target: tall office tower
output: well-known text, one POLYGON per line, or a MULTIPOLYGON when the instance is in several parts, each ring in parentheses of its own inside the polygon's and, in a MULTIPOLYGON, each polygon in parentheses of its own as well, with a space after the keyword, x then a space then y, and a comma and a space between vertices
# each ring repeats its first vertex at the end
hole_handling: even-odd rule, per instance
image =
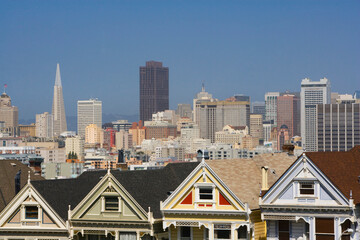
POLYGON ((263 120, 265 120, 266 116, 266 109, 265 102, 254 102, 252 103, 251 104, 251 113, 254 114, 261 114, 263 116, 263 120))
POLYGON ((215 142, 215 133, 222 130, 225 125, 240 126, 246 126, 250 127, 250 102, 246 101, 210 101, 206 102, 203 102, 199 104, 196 111, 197 111, 196 123, 197 123, 200 129, 200 137, 211 140, 211 142, 215 142))
POLYGON ((280 93, 278 92, 267 92, 265 95, 265 103, 266 113, 265 120, 270 121, 268 120, 272 120, 274 125, 277 126, 277 99, 280 95, 280 93))
POLYGON ((202 103, 209 102, 213 102, 218 100, 212 97, 212 95, 205 91, 205 87, 203 83, 202 86, 201 92, 198 93, 193 100, 193 121, 197 124, 199 125, 200 118, 199 117, 199 112, 200 106, 202 103))
POLYGON ((56 77, 55 79, 54 92, 52 110, 53 122, 54 120, 53 127, 53 132, 54 136, 58 136, 63 132, 67 131, 67 127, 65 111, 63 95, 61 79, 60 72, 59 64, 57 64, 56 77))
POLYGON ((150 121, 152 118, 152 114, 169 109, 169 71, 168 67, 163 67, 162 62, 148 61, 145 66, 140 66, 140 120, 145 121, 150 121))
POLYGON ((36 114, 36 128, 35 133, 36 131, 36 137, 52 138, 54 136, 53 131, 53 123, 54 123, 52 114, 48 113, 49 112, 45 112, 42 114, 36 114))
POLYGON ((77 113, 78 117, 77 122, 78 135, 79 135, 84 138, 85 136, 85 129, 88 125, 92 124, 96 124, 100 129, 102 126, 102 102, 97 99, 91 99, 87 100, 81 100, 77 102, 77 113))
POLYGON ((277 124, 279 131, 281 126, 286 125, 288 129, 289 135, 290 138, 297 135, 300 135, 300 98, 292 94, 286 94, 277 97, 277 124))
POLYGON ((356 145, 360 145, 360 103, 353 103, 351 104, 321 104, 317 105, 317 119, 316 117, 317 140, 316 144, 317 148, 316 151, 348 151, 356 145))
POLYGON ((324 78, 319 81, 312 81, 308 78, 304 78, 301 83, 301 130, 302 144, 303 148, 307 151, 316 151, 317 148, 316 143, 316 104, 329 104, 331 100, 330 80, 324 78))
POLYGON ((18 125, 18 108, 14 106, 12 106, 11 102, 11 98, 7 95, 5 91, 1 94, 0 99, 0 121, 3 122, 4 122, 4 127, 7 128, 16 128, 18 125))
POLYGON ((259 140, 263 141, 264 137, 263 130, 263 119, 261 114, 251 114, 250 117, 250 135, 259 139, 259 140))

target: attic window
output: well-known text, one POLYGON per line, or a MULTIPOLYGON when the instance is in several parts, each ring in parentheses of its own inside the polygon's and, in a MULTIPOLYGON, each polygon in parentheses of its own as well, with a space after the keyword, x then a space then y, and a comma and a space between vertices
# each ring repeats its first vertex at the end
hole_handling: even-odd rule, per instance
POLYGON ((314 183, 312 182, 300 182, 300 195, 314 195, 314 183))
POLYGON ((36 206, 26 206, 25 209, 25 219, 38 219, 38 207, 36 206))
POLYGON ((105 211, 119 211, 119 198, 114 196, 106 196, 105 199, 105 211))
POLYGON ((199 199, 202 200, 213 200, 213 188, 211 187, 200 187, 199 190, 199 199))

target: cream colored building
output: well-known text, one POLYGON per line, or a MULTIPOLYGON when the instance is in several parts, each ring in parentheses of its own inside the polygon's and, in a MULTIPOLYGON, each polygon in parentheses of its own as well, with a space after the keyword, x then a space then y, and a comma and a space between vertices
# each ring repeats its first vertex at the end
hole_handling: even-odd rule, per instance
POLYGON ((103 142, 103 132, 102 128, 95 124, 91 124, 87 126, 86 125, 85 132, 85 143, 94 144, 98 144, 98 143, 102 144, 103 142))
POLYGON ((252 149, 256 148, 259 144, 259 138, 251 136, 252 135, 247 135, 242 138, 242 142, 240 146, 240 148, 247 149, 252 149))
POLYGON ((259 139, 264 139, 263 128, 263 119, 261 114, 251 114, 250 117, 250 135, 259 139))
POLYGON ((222 143, 234 145, 235 144, 240 144, 242 140, 242 138, 246 135, 248 135, 248 127, 246 126, 238 126, 226 125, 223 129, 222 131, 219 131, 215 133, 215 143, 222 143))
POLYGON ((57 163, 66 162, 66 157, 65 148, 39 148, 35 150, 36 154, 38 154, 45 159, 43 163, 55 162, 57 163))
POLYGON ((77 122, 78 133, 81 137, 85 137, 85 128, 90 124, 95 124, 99 127, 101 128, 102 126, 102 101, 100 101, 96 99, 92 99, 88 100, 84 100, 78 101, 77 105, 78 123, 77 122))
POLYGON ((0 97, 0 121, 4 121, 5 123, 5 128, 13 128, 18 126, 18 108, 14 106, 11 105, 11 98, 4 92, 0 97))
POLYGON ((71 152, 75 152, 78 157, 78 159, 83 160, 84 156, 84 139, 79 136, 74 136, 76 137, 70 137, 66 138, 65 143, 65 150, 67 155, 71 152))
POLYGON ((22 125, 20 124, 19 126, 20 136, 29 137, 35 137, 36 135, 36 124, 34 123, 29 124, 31 125, 22 125))
POLYGON ((45 112, 41 114, 36 114, 36 137, 51 138, 54 136, 54 132, 53 123, 54 123, 53 119, 53 115, 47 112, 45 112))
POLYGON ((116 148, 117 150, 122 149, 128 149, 132 147, 133 145, 133 141, 132 136, 133 138, 132 134, 127 132, 123 130, 118 131, 120 132, 116 132, 115 137, 115 142, 116 148))
POLYGON ((146 129, 143 125, 142 121, 140 119, 139 123, 135 122, 133 123, 131 128, 129 129, 129 133, 132 134, 133 146, 137 146, 141 145, 146 136, 146 129))

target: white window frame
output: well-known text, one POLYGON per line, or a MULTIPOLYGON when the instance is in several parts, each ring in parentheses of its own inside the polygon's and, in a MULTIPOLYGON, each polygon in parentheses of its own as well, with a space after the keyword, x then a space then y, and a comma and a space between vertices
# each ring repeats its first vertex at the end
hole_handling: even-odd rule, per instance
POLYGON ((296 183, 298 184, 297 191, 298 189, 297 194, 297 196, 300 198, 316 198, 318 196, 317 191, 317 185, 318 185, 316 181, 301 180, 296 183), (312 194, 301 194, 301 190, 300 192, 301 186, 303 184, 312 184, 313 186, 314 193, 312 194))
POLYGON ((194 185, 195 189, 195 202, 202 203, 211 203, 215 204, 215 199, 216 201, 215 194, 215 185, 212 183, 198 183, 194 185), (207 188, 212 189, 212 199, 200 199, 200 188, 207 188))
POLYGON ((38 203, 36 202, 24 202, 22 205, 21 218, 21 222, 39 222, 41 221, 42 211, 41 211, 42 209, 38 203), (30 219, 26 218, 26 207, 37 207, 38 211, 38 215, 37 219, 30 219))
POLYGON ((117 213, 122 211, 121 204, 121 198, 118 194, 110 193, 103 193, 101 197, 101 212, 112 213, 117 213), (118 199, 118 210, 116 211, 110 210, 106 210, 105 207, 106 202, 105 198, 107 197, 117 197, 118 199))

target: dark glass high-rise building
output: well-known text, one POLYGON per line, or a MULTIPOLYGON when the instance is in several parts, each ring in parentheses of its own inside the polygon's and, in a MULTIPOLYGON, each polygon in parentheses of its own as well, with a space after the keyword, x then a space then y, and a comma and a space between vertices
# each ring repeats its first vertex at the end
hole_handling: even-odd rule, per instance
POLYGON ((163 67, 162 62, 148 61, 145 66, 140 66, 140 120, 144 121, 148 121, 152 119, 152 114, 157 112, 162 111, 169 109, 169 71, 168 67, 163 67))

